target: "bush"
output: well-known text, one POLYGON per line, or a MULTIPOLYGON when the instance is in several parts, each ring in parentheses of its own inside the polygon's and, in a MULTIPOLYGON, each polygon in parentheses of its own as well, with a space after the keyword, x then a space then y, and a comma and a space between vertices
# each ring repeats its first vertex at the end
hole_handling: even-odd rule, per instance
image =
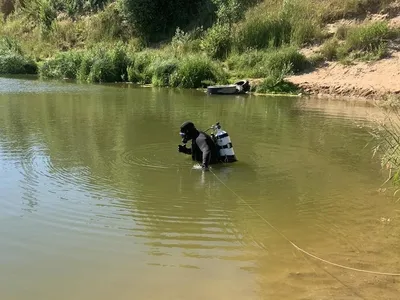
POLYGON ((235 49, 240 52, 243 52, 249 49, 262 49, 270 47, 278 47, 290 43, 290 40, 292 28, 291 24, 287 20, 274 16, 258 16, 247 20, 240 25, 236 34, 235 45, 235 49))
POLYGON ((322 22, 318 14, 316 5, 312 1, 296 0, 292 0, 290 1, 284 1, 282 8, 279 14, 280 18, 290 23, 291 29, 290 37, 291 43, 300 46, 311 42, 322 37, 322 32, 321 28, 322 22))
POLYGON ((323 57, 327 60, 333 60, 337 58, 337 53, 339 46, 339 42, 336 38, 332 38, 328 40, 322 45, 322 46, 320 51, 323 57))
POLYGON ((122 0, 124 13, 126 17, 136 30, 137 34, 148 42, 155 42, 161 39, 172 35, 177 27, 184 28, 198 15, 198 11, 203 5, 207 5, 208 0, 175 0, 171 1, 155 0, 122 0))
POLYGON ((285 70, 289 73, 298 73, 310 66, 310 63, 303 54, 297 51, 297 49, 293 47, 287 47, 276 50, 257 50, 246 52, 242 54, 236 54, 231 56, 228 60, 228 67, 234 71, 238 71, 241 76, 247 76, 255 78, 263 77, 267 77, 285 70))
POLYGON ((298 94, 301 90, 299 87, 292 83, 284 80, 277 80, 277 78, 271 77, 266 77, 261 83, 257 85, 255 89, 257 93, 279 94, 298 94))
POLYGON ((127 41, 132 34, 132 30, 124 21, 122 14, 115 2, 109 5, 102 11, 92 16, 87 20, 86 27, 86 33, 88 41, 94 43, 106 40, 109 41, 118 40, 122 40, 127 41))
POLYGON ((155 51, 149 50, 145 50, 138 52, 134 53, 130 59, 130 63, 127 69, 128 77, 128 81, 135 83, 146 84, 151 83, 153 75, 153 68, 151 68, 152 63, 160 56, 160 53, 155 51))
POLYGON ((228 25, 224 25, 216 24, 208 30, 201 42, 201 46, 204 51, 212 58, 217 59, 224 59, 228 56, 231 49, 231 35, 230 30, 228 25))
POLYGON ((387 45, 387 40, 391 37, 392 33, 386 21, 376 21, 376 22, 365 24, 366 25, 355 26, 349 29, 346 35, 344 44, 339 51, 341 59, 351 54, 354 58, 364 57, 369 59, 373 58, 378 59, 382 58, 386 55, 388 50, 387 45))
POLYGON ((152 84, 155 86, 163 87, 168 86, 170 86, 170 78, 171 76, 175 71, 178 67, 178 60, 176 59, 162 60, 157 59, 153 63, 151 67, 153 75, 152 78, 152 84))
POLYGON ((309 64, 305 56, 299 52, 296 48, 292 47, 286 47, 288 48, 283 48, 278 51, 274 51, 269 53, 269 57, 267 61, 268 68, 272 70, 281 70, 287 65, 291 65, 290 71, 294 73, 298 73, 306 69, 309 65, 309 64))
POLYGON ((189 56, 185 57, 181 60, 177 68, 170 78, 171 86, 175 87, 190 88, 197 88, 206 86, 205 81, 208 84, 227 83, 227 74, 223 71, 221 67, 206 57, 202 56, 194 55, 189 56))
POLYGON ((85 51, 71 51, 57 54, 54 58, 49 59, 42 63, 40 69, 40 75, 44 78, 56 78, 60 79, 64 78, 75 79, 86 82, 116 82, 125 81, 127 78, 127 68, 129 61, 124 46, 120 43, 116 43, 108 48, 101 44, 85 51))
POLYGON ((37 64, 33 60, 26 57, 24 55, 19 44, 14 41, 14 40, 7 37, 0 38, 0 74, 37 74, 37 64))
POLYGON ((82 53, 77 51, 70 51, 68 52, 62 52, 58 54, 52 59, 50 59, 41 64, 39 70, 39 74, 41 78, 64 79, 76 79, 77 74, 82 61, 82 53))
POLYGON ((81 81, 92 82, 120 82, 126 80, 127 76, 127 68, 129 61, 124 48, 121 44, 118 43, 110 49, 105 48, 99 45, 91 49, 84 54, 82 58, 82 62, 79 69, 77 78, 81 81))
POLYGON ((349 51, 359 50, 360 51, 370 52, 374 52, 378 50, 385 42, 388 37, 390 31, 387 22, 382 22, 380 21, 358 27, 355 27, 349 31, 346 37, 346 46, 349 51))

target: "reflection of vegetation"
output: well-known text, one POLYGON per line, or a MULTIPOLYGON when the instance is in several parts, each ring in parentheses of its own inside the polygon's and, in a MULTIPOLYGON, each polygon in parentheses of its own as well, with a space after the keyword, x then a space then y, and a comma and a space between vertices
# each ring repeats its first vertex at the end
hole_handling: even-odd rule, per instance
MULTIPOLYGON (((326 172, 350 173, 369 160, 358 151, 363 148, 364 136, 351 139, 346 138, 351 127, 344 125, 343 119, 332 119, 327 124, 325 119, 294 108, 294 99, 274 99, 258 97, 230 97, 222 98, 208 97, 198 91, 181 91, 158 89, 139 89, 123 85, 124 88, 95 86, 78 94, 49 93, 40 95, 22 94, 0 97, 3 107, 0 113, 0 131, 2 138, 7 140, 0 145, 21 156, 18 160, 22 161, 38 146, 48 156, 51 178, 64 184, 68 179, 90 191, 110 194, 118 200, 118 205, 131 215, 137 226, 133 231, 133 235, 146 235, 156 240, 152 247, 176 244, 175 238, 177 234, 186 236, 187 241, 179 246, 201 247, 193 241, 200 236, 205 244, 212 239, 230 239, 229 235, 248 230, 256 219, 250 219, 243 224, 243 206, 212 177, 207 177, 202 186, 197 172, 190 176, 190 163, 177 173, 175 168, 155 171, 133 164, 135 158, 142 162, 146 159, 153 164, 176 165, 185 160, 176 153, 176 145, 181 141, 177 133, 182 122, 187 119, 193 120, 199 128, 204 129, 219 120, 232 137, 239 161, 235 168, 242 171, 229 173, 228 183, 239 188, 252 187, 238 192, 261 211, 269 214, 278 208, 271 200, 290 199, 285 206, 287 215, 296 218, 296 202, 299 194, 308 193, 308 199, 316 199, 339 182, 332 182, 326 172), (212 236, 210 226, 217 228, 219 232, 231 231, 223 236, 212 236), (161 146, 148 146, 155 143, 161 146)), ((355 176, 339 176, 340 184, 347 186, 354 184, 355 176)), ((285 220, 274 219, 274 223, 287 225, 285 220)), ((252 233, 257 236, 257 226, 253 226, 252 233)))

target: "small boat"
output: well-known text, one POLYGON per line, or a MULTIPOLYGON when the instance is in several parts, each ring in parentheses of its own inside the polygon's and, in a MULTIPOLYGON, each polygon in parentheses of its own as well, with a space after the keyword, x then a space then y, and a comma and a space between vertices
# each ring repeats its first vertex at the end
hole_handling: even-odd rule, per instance
POLYGON ((210 94, 223 94, 227 95, 236 94, 244 94, 250 91, 250 85, 248 80, 241 80, 233 84, 227 85, 222 85, 208 86, 207 89, 207 93, 210 94))

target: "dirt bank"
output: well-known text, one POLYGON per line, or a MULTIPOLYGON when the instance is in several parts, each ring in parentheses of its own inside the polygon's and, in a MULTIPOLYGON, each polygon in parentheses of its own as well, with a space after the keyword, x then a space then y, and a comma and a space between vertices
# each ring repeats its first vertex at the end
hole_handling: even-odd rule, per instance
MULTIPOLYGON (((308 94, 317 96, 359 99, 371 99, 380 100, 385 98, 390 95, 398 95, 400 98, 400 39, 389 42, 389 57, 375 62, 362 62, 352 61, 352 65, 345 65, 339 62, 327 62, 321 67, 309 73, 287 77, 287 80, 300 86, 308 94)), ((388 20, 390 28, 400 28, 400 0, 392 3, 387 13, 370 15, 364 20, 388 20)), ((360 23, 362 20, 342 20, 327 26, 328 30, 333 34, 342 24, 360 23)), ((303 49, 302 52, 307 56, 312 55, 317 49, 303 49)))
POLYGON ((395 94, 400 96, 400 52, 393 52, 390 57, 376 62, 365 63, 361 62, 347 66, 337 62, 328 62, 323 66, 310 73, 292 76, 288 77, 287 80, 302 87, 308 94, 322 96, 373 99, 380 99, 385 96, 395 94))

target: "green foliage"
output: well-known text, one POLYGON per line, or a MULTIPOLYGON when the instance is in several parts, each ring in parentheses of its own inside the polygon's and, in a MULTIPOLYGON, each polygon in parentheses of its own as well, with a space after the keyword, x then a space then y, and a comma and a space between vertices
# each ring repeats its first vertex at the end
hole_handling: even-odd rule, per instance
POLYGON ((370 13, 377 13, 386 8, 390 3, 395 2, 392 0, 330 0, 328 1, 320 1, 319 6, 320 13, 323 21, 326 22, 333 22, 340 19, 347 18, 361 17, 365 16, 370 13))
POLYGON ((299 0, 294 0, 290 1, 283 1, 283 5, 275 10, 259 13, 249 14, 247 18, 242 22, 238 26, 235 38, 235 47, 240 53, 249 49, 263 49, 273 47, 279 47, 291 44, 301 46, 306 43, 310 43, 322 37, 321 24, 321 20, 315 15, 314 8, 308 2, 299 0))
POLYGON ((156 61, 160 54, 155 51, 147 50, 142 51, 138 52, 131 56, 130 60, 131 60, 130 64, 127 69, 128 81, 135 83, 144 84, 150 84, 152 80, 154 67, 152 67, 152 63, 156 61))
POLYGON ((170 45, 175 55, 181 55, 189 53, 197 52, 201 51, 201 38, 204 34, 203 27, 199 27, 189 32, 185 32, 178 27, 176 30, 175 34, 172 39, 170 45))
POLYGON ((244 5, 243 1, 237 0, 212 0, 215 4, 217 8, 216 14, 217 16, 218 23, 227 25, 229 29, 231 28, 233 24, 239 21, 244 15, 244 5))
POLYGON ((171 36, 177 27, 184 28, 196 17, 200 6, 204 5, 209 0, 177 0, 173 1, 153 0, 121 0, 123 5, 123 10, 126 17, 134 27, 138 35, 148 42, 155 42, 162 38, 171 36))
POLYGON ((243 52, 249 49, 262 49, 270 47, 279 47, 290 42, 290 37, 292 28, 290 22, 277 16, 256 16, 247 20, 239 26, 236 34, 235 43, 236 48, 239 52, 243 52))
POLYGON ((193 55, 189 55, 180 60, 178 67, 175 71, 171 76, 170 80, 171 86, 175 87, 190 88, 195 88, 204 87, 206 82, 208 84, 227 83, 227 75, 220 66, 205 56, 193 55))
POLYGON ((289 22, 291 26, 291 31, 290 38, 291 42, 301 47, 304 44, 310 43, 317 39, 318 40, 322 36, 321 27, 322 23, 318 15, 315 11, 316 8, 311 2, 302 0, 290 0, 286 1, 283 1, 283 5, 279 17, 289 22))
POLYGON ((297 51, 297 49, 293 47, 286 47, 275 50, 256 50, 250 51, 240 54, 237 53, 230 56, 227 62, 228 67, 239 76, 242 77, 246 76, 256 78, 262 78, 270 76, 275 76, 274 74, 281 72, 286 69, 288 73, 297 73, 302 71, 309 67, 310 63, 303 54, 297 51))
POLYGON ((389 34, 389 30, 387 22, 382 22, 378 21, 364 26, 356 27, 349 31, 346 38, 346 46, 349 51, 357 50, 369 52, 373 52, 379 49, 389 34))
POLYGON ((22 8, 22 10, 28 18, 34 22, 40 29, 42 34, 45 36, 49 33, 53 22, 57 16, 57 2, 50 0, 31 0, 26 2, 22 8))
POLYGON ((206 56, 195 54, 189 54, 184 56, 174 57, 170 57, 167 52, 146 50, 136 53, 132 56, 131 63, 128 67, 128 81, 141 84, 152 84, 156 86, 163 86, 189 88, 197 88, 205 86, 205 82, 212 83, 227 83, 227 74, 223 71, 221 66, 206 56))
POLYGON ((385 57, 388 51, 387 42, 392 34, 387 22, 385 21, 378 21, 349 28, 345 37, 345 41, 338 51, 339 57, 343 58, 350 55, 354 58, 379 59, 385 57))
POLYGON ((255 89, 257 93, 272 94, 299 94, 301 91, 298 86, 290 82, 283 80, 278 80, 277 82, 277 79, 271 76, 264 79, 261 83, 257 85, 255 89))
POLYGON ((7 37, 2 37, 0 40, 0 74, 35 74, 37 71, 37 67, 36 62, 24 56, 20 46, 16 41, 11 39, 7 37))
POLYGON ((232 41, 229 28, 227 25, 220 24, 216 24, 208 30, 201 42, 201 47, 211 58, 218 59, 225 59, 229 54, 231 49, 232 41))
POLYGON ((59 54, 52 58, 42 63, 40 67, 39 73, 42 78, 55 78, 62 79, 67 78, 85 82, 119 82, 127 79, 127 67, 129 63, 129 60, 123 45, 118 43, 111 47, 107 48, 102 45, 99 45, 86 51, 72 51, 59 54))
POLYGON ((120 6, 113 2, 98 13, 90 17, 85 25, 86 25, 85 33, 89 42, 93 43, 97 43, 103 41, 107 41, 120 40, 127 41, 133 34, 132 30, 126 23, 123 16, 120 6))
POLYGON ((155 86, 162 87, 166 87, 171 85, 170 78, 171 80, 171 75, 177 70, 179 63, 178 59, 173 58, 173 59, 162 60, 158 59, 152 64, 152 74, 153 72, 152 80, 152 84, 155 86))
POLYGON ((81 81, 85 81, 90 83, 95 82, 119 82, 127 80, 127 67, 130 62, 123 46, 119 43, 110 48, 105 48, 100 45, 97 46, 88 51, 84 54, 77 78, 81 81))
POLYGON ((322 46, 320 52, 326 60, 333 60, 337 58, 337 56, 339 45, 339 41, 335 37, 326 41, 322 46))
POLYGON ((39 74, 41 78, 54 79, 76 79, 77 74, 82 61, 82 53, 77 51, 73 51, 59 53, 52 59, 46 61, 41 64, 39 70, 39 74))

